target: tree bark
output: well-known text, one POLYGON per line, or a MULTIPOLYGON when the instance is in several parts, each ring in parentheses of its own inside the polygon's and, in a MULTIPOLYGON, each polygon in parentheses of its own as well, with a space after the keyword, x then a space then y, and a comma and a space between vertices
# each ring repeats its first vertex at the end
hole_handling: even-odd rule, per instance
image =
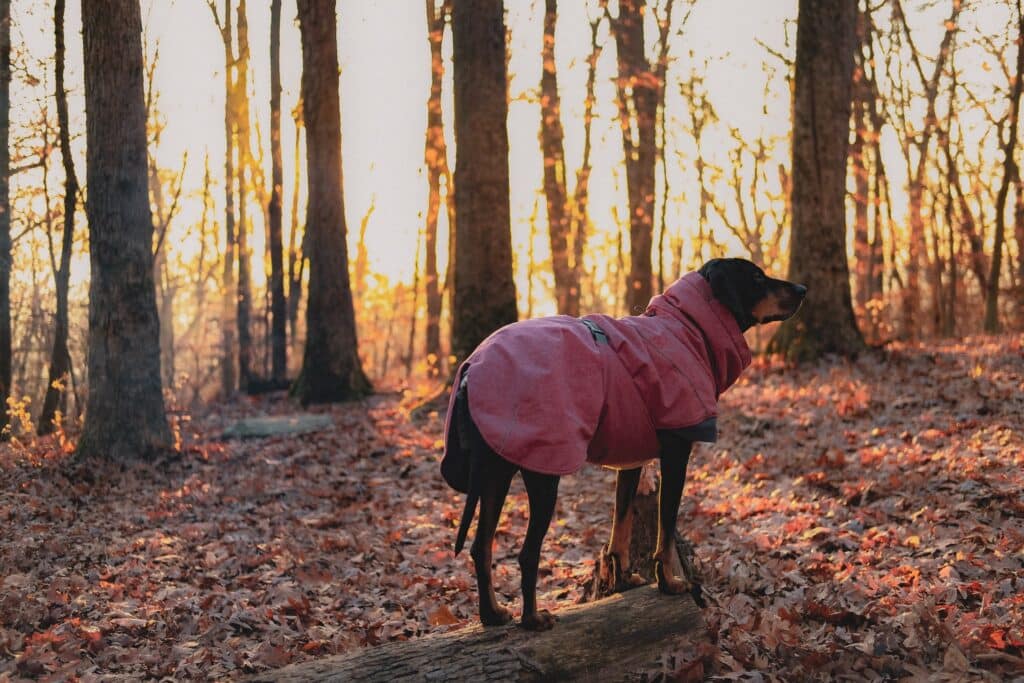
POLYGON ((809 292, 802 312, 782 325, 770 344, 770 348, 795 360, 813 360, 829 352, 852 356, 866 347, 853 315, 846 250, 846 180, 857 5, 856 0, 801 0, 798 15, 792 173, 792 226, 789 279, 807 285, 809 292))
POLYGON ((307 172, 309 197, 306 216, 310 269, 308 302, 306 314, 307 334, 302 370, 292 390, 304 404, 334 402, 357 398, 371 391, 370 382, 364 374, 358 354, 355 318, 349 278, 342 182, 341 130, 335 0, 298 0, 298 10, 302 47, 303 70, 302 75, 303 113, 307 138, 307 172))
POLYGON ((104 2, 82 2, 87 150, 88 215, 91 268, 88 349, 89 384, 87 410, 78 449, 79 455, 108 457, 117 460, 150 458, 173 447, 165 414, 160 373, 159 329, 153 275, 153 227, 148 195, 146 119, 143 86, 142 30, 140 6, 137 0, 108 0, 104 2))
POLYGON ((281 0, 271 0, 271 25, 270 48, 271 72, 271 130, 272 187, 268 210, 268 237, 271 266, 271 306, 272 328, 271 334, 272 350, 272 378, 274 382, 282 382, 287 374, 287 320, 283 265, 282 204, 283 169, 281 139, 281 95, 280 48, 281 0))
POLYGON ((250 184, 247 180, 247 173, 252 166, 250 115, 248 91, 248 68, 250 56, 246 4, 245 0, 240 0, 237 10, 236 37, 237 41, 236 80, 234 85, 235 107, 235 121, 237 140, 237 183, 238 201, 237 254, 238 264, 236 302, 236 324, 238 339, 238 362, 240 387, 245 391, 253 379, 252 365, 253 361, 251 326, 251 262, 248 239, 251 228, 248 213, 248 193, 250 184))
POLYGON ((290 221, 288 274, 289 285, 287 303, 288 322, 293 348, 298 340, 297 326, 299 306, 301 298, 303 273, 306 260, 306 242, 304 226, 299 225, 299 209, 302 123, 301 94, 299 101, 293 113, 296 132, 294 151, 294 169, 290 221), (304 234, 299 238, 300 228, 304 234))
MULTIPOLYGON (((427 107, 427 126, 425 146, 425 161, 428 179, 428 203, 424 233, 426 253, 424 268, 426 300, 425 351, 429 375, 435 377, 439 374, 441 365, 440 322, 442 299, 437 261, 437 233, 441 202, 440 182, 442 177, 447 175, 447 149, 445 140, 441 99, 444 75, 443 40, 446 14, 451 10, 445 3, 439 11, 434 0, 426 0, 427 27, 431 58, 431 84, 427 107)), ((449 235, 453 226, 449 221, 449 235)))
POLYGON ((10 0, 0 0, 0 441, 8 436, 8 420, 7 399, 10 394, 12 375, 12 339, 10 301, 10 279, 12 266, 11 247, 11 225, 9 192, 10 182, 10 153, 9 148, 10 128, 9 124, 11 71, 10 66, 11 41, 10 34, 11 23, 10 0))
POLYGON ((575 317, 579 315, 579 284, 574 280, 577 273, 570 262, 570 227, 564 144, 564 133, 560 115, 560 104, 555 57, 555 32, 557 17, 557 0, 546 0, 545 5, 540 92, 541 118, 540 136, 543 159, 543 186, 545 195, 557 313, 575 317))
POLYGON ((484 628, 478 625, 403 642, 395 642, 342 655, 294 665, 251 677, 252 682, 333 681, 494 681, 619 680, 641 671, 660 671, 660 658, 682 635, 701 640, 708 638, 699 611, 688 596, 665 596, 649 585, 599 601, 560 610, 555 628, 545 632, 530 632, 514 626, 484 628))
POLYGON ((1010 87, 1010 109, 1006 123, 1007 133, 1002 149, 1004 155, 1003 170, 1003 177, 996 199, 996 217, 993 249, 985 296, 985 307, 984 328, 986 332, 995 333, 1001 329, 998 312, 999 289, 1002 259, 1005 240, 1006 206, 1010 185, 1019 179, 1019 169, 1015 160, 1018 132, 1021 93, 1024 88, 1024 16, 1019 0, 1016 4, 1018 30, 1016 38, 1017 52, 1015 74, 1010 87))
POLYGON ((452 353, 460 361, 468 356, 481 341, 498 328, 515 321, 518 316, 512 261, 509 193, 505 29, 501 0, 481 0, 474 2, 458 0, 453 7, 453 42, 456 155, 455 187, 456 227, 454 278, 452 353))
POLYGON ((867 99, 872 96, 866 80, 866 65, 860 45, 873 38, 867 29, 868 24, 861 14, 857 22, 858 48, 855 53, 855 65, 853 81, 853 108, 854 134, 850 149, 850 157, 854 182, 854 264, 856 305, 863 313, 870 296, 870 273, 871 251, 868 235, 870 189, 865 140, 869 138, 868 104, 867 99))
POLYGON ((924 123, 912 144, 917 147, 918 154, 916 166, 908 179, 909 240, 906 288, 903 299, 903 313, 906 330, 904 336, 912 338, 918 336, 921 326, 920 312, 921 306, 920 279, 921 261, 927 258, 923 209, 928 153, 931 138, 937 128, 936 102, 939 79, 943 72, 952 41, 958 29, 957 19, 962 6, 961 0, 952 0, 950 16, 945 22, 946 30, 941 41, 937 58, 930 79, 925 76, 900 0, 893 0, 894 20, 900 22, 909 43, 912 61, 925 89, 926 109, 924 123))
POLYGON ((653 269, 652 262, 655 172, 657 158, 656 137, 657 104, 661 85, 645 55, 645 33, 644 28, 645 0, 620 0, 618 17, 612 22, 612 32, 616 41, 618 69, 617 90, 621 132, 625 159, 630 231, 630 269, 627 281, 626 305, 628 314, 641 314, 653 294, 653 269), (635 140, 632 130, 638 131, 635 140))
POLYGON ((69 323, 68 300, 71 255, 73 243, 75 213, 77 204, 78 184, 70 143, 67 96, 64 84, 65 62, 65 39, 64 30, 65 0, 56 0, 54 11, 55 49, 55 95, 58 118, 58 133, 65 178, 63 228, 60 263, 56 276, 56 304, 54 338, 49 368, 47 387, 38 423, 38 435, 46 435, 54 430, 56 413, 60 406, 71 371, 71 361, 68 345, 69 323))
POLYGON ((222 22, 216 8, 215 0, 207 1, 222 39, 225 66, 224 75, 225 97, 224 122, 225 136, 225 244, 223 258, 221 328, 221 389, 224 397, 230 396, 237 387, 234 322, 236 293, 235 268, 235 250, 236 246, 234 192, 234 133, 235 119, 234 100, 235 84, 233 75, 236 65, 233 44, 232 1, 224 0, 224 17, 222 22))

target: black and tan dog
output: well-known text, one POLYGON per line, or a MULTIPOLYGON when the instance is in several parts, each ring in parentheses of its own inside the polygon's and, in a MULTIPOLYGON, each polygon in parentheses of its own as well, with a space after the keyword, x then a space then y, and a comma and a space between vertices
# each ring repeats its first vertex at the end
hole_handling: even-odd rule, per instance
POLYGON ((508 623, 512 614, 496 600, 491 578, 493 541, 503 503, 515 472, 521 472, 529 500, 529 523, 519 558, 523 599, 522 626, 539 631, 553 626, 554 616, 536 608, 536 582, 542 543, 554 511, 560 477, 589 462, 618 469, 611 538, 607 550, 617 586, 626 587, 637 582, 629 567, 631 508, 644 462, 660 457, 659 530, 654 559, 659 588, 665 593, 682 593, 691 587, 683 577, 675 546, 675 527, 691 448, 694 441, 716 441, 717 397, 736 380, 751 358, 742 332, 756 324, 785 319, 795 314, 806 294, 806 287, 766 276, 759 267, 743 259, 715 259, 677 281, 662 294, 654 297, 644 315, 617 319, 599 315, 576 318, 561 316, 524 321, 502 328, 482 343, 458 370, 449 408, 442 473, 450 485, 468 495, 455 546, 456 554, 462 549, 477 505, 480 509, 476 535, 471 550, 478 582, 480 619, 486 626, 508 623))

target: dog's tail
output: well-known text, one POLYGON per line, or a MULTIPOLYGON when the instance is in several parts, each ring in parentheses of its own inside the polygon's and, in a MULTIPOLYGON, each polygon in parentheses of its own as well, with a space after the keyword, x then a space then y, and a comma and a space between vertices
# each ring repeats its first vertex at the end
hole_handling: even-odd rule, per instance
POLYGON ((479 499, 479 491, 472 476, 470 482, 470 487, 461 519, 454 547, 454 551, 457 556, 460 553, 464 546, 471 523, 475 515, 476 509, 479 499))

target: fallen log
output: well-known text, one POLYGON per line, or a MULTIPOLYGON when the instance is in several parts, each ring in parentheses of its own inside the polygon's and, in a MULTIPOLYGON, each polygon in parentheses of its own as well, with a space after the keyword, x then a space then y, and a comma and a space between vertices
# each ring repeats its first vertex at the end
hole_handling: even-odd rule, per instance
POLYGON ((702 617, 690 596, 670 596, 659 593, 653 585, 559 611, 556 626, 547 632, 529 632, 516 626, 483 628, 479 624, 451 632, 429 635, 409 641, 389 643, 351 653, 293 665, 250 677, 250 681, 266 683, 369 681, 522 681, 587 680, 615 681, 638 671, 658 667, 660 657, 683 637, 695 642, 706 639, 702 617))

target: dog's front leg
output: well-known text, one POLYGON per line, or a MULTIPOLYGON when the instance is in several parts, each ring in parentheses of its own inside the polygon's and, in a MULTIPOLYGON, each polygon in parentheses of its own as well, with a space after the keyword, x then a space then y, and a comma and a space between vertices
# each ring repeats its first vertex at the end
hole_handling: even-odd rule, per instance
POLYGON ((606 560, 611 571, 611 578, 615 591, 621 591, 645 584, 644 579, 639 575, 630 571, 630 551, 634 513, 632 502, 635 497, 642 470, 641 468, 617 470, 612 532, 606 552, 606 560))
POLYGON ((691 591, 691 584, 685 577, 676 547, 675 537, 678 512, 685 481, 686 470, 693 443, 673 436, 666 436, 662 441, 658 539, 654 556, 655 562, 655 571, 659 588, 663 592, 671 594, 687 593, 691 591))
POLYGON ((536 600, 536 584, 542 544, 555 509, 559 479, 557 475, 540 474, 523 469, 521 471, 529 501, 529 518, 526 536, 518 559, 521 570, 521 585, 523 601, 522 627, 531 630, 547 630, 553 626, 555 618, 549 611, 537 611, 536 600))

